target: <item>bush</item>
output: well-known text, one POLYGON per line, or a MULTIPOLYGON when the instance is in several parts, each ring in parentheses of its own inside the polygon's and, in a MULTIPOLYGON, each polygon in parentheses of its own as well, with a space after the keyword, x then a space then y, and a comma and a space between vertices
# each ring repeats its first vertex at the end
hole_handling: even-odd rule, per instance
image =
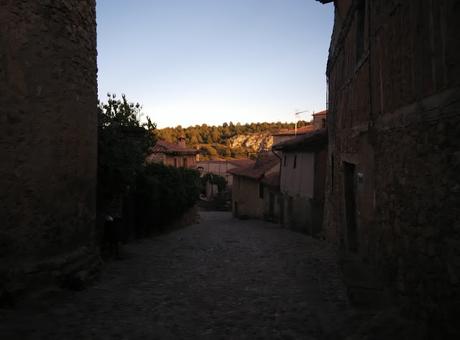
POLYGON ((222 176, 211 173, 206 173, 201 179, 202 185, 204 187, 208 181, 210 184, 217 185, 218 189, 219 194, 220 193, 224 191, 227 185, 227 183, 226 179, 222 176))
POLYGON ((169 222, 179 217, 198 200, 201 189, 201 183, 198 171, 182 168, 175 168, 157 164, 145 165, 145 158, 149 149, 156 142, 155 125, 148 118, 145 124, 140 123, 141 108, 139 104, 130 103, 123 94, 121 100, 109 93, 107 103, 99 103, 98 110, 98 206, 99 213, 122 217, 123 221, 123 237, 125 241, 133 236, 140 237, 145 236, 156 230, 161 230, 169 222))
POLYGON ((167 224, 176 218, 179 217, 190 208, 194 206, 198 199, 201 191, 201 183, 198 171, 185 168, 177 168, 154 163, 146 166, 142 172, 138 174, 136 185, 132 194, 134 201, 137 231, 137 236, 145 236, 156 231, 162 231, 167 224))

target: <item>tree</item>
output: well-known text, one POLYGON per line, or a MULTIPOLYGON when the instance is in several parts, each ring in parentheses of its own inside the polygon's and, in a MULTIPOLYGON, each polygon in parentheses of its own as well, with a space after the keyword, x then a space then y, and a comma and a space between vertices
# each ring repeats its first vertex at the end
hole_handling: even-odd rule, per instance
POLYGON ((207 182, 211 183, 209 184, 217 185, 219 193, 225 190, 227 183, 226 179, 222 176, 211 173, 206 173, 201 179, 203 188, 204 187, 205 187, 207 182))
POLYGON ((136 223, 140 231, 141 236, 146 236, 156 229, 163 230, 167 224, 193 206, 199 198, 202 187, 199 172, 195 170, 184 168, 177 168, 153 163, 147 165, 142 173, 137 176, 137 189, 134 193, 134 205, 136 208, 136 223))
POLYGON ((116 94, 107 94, 108 99, 106 103, 99 103, 98 108, 98 199, 99 203, 102 207, 116 197, 120 196, 125 192, 127 187, 135 183, 136 174, 142 169, 147 151, 155 142, 155 132, 156 126, 147 116, 147 122, 143 124, 140 122, 141 112, 141 107, 139 103, 135 104, 127 101, 125 94, 121 99, 116 99, 116 94))
POLYGON ((218 154, 216 149, 210 145, 209 144, 205 144, 200 147, 200 153, 206 156, 208 156, 212 158, 217 156, 218 154))
MULTIPOLYGON (((200 147, 203 159, 222 157, 247 157, 249 152, 253 152, 252 148, 243 146, 242 150, 236 150, 232 149, 230 141, 234 136, 254 133, 263 134, 267 134, 274 133, 282 129, 294 129, 294 123, 280 122, 272 122, 250 123, 244 124, 238 123, 234 124, 230 121, 224 123, 220 126, 210 126, 206 124, 192 126, 184 128, 180 125, 175 127, 165 128, 158 131, 158 137, 169 142, 174 143, 177 141, 177 137, 181 134, 185 134, 188 144, 193 147, 200 147), (204 147, 202 145, 212 145, 212 149, 210 146, 204 147)), ((311 123, 299 120, 298 127, 308 126, 311 123)))
POLYGON ((217 128, 215 127, 213 127, 211 133, 211 143, 219 143, 221 138, 221 136, 217 128))

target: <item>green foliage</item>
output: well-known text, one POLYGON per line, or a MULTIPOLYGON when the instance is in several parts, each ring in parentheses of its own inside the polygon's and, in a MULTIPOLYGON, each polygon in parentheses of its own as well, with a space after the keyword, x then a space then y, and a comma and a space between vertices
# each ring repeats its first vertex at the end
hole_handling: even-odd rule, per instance
MULTIPOLYGON (((241 125, 240 123, 234 124, 231 122, 224 123, 220 126, 209 126, 206 124, 192 126, 185 128, 179 125, 173 128, 166 128, 157 130, 158 138, 171 143, 175 143, 180 135, 186 135, 187 144, 193 147, 199 146, 202 159, 216 158, 219 157, 226 158, 233 157, 247 157, 250 150, 240 149, 237 150, 229 148, 228 143, 229 139, 237 135, 256 133, 273 133, 283 129, 294 129, 294 123, 284 123, 278 122, 270 123, 266 122, 260 123, 252 123, 241 125)), ((310 123, 305 121, 298 121, 298 127, 302 127, 310 123)))
POLYGON ((206 173, 201 179, 203 187, 204 186, 209 182, 210 184, 217 185, 218 189, 218 193, 224 191, 227 185, 227 183, 226 179, 222 176, 211 173, 206 173))
POLYGON ((161 228, 173 219, 179 216, 196 203, 202 188, 199 172, 195 170, 184 168, 177 168, 153 163, 146 166, 143 171, 137 178, 136 189, 134 195, 135 206, 138 211, 136 223, 142 228, 144 234, 148 234, 156 228, 161 228))
POLYGON ((156 126, 148 118, 145 124, 140 123, 141 109, 140 104, 129 103, 124 94, 121 99, 116 99, 116 94, 107 94, 108 99, 106 103, 99 103, 98 108, 98 195, 99 203, 103 206, 115 197, 122 195, 128 186, 132 186, 135 182, 136 174, 142 170, 143 165, 147 151, 155 143, 155 130, 156 126))
POLYGON ((200 154, 204 156, 208 156, 208 158, 212 158, 218 155, 218 153, 216 149, 212 146, 208 144, 203 144, 205 145, 201 145, 199 151, 200 149, 200 154))
MULTIPOLYGON (((98 107, 98 199, 99 209, 104 212, 114 202, 123 201, 122 205, 123 217, 126 235, 131 235, 135 233, 137 237, 147 235, 157 227, 162 227, 173 219, 178 217, 197 202, 202 188, 199 173, 192 169, 170 167, 159 164, 145 164, 145 158, 149 148, 153 146, 156 140, 156 126, 148 118, 146 123, 140 123, 141 108, 139 104, 130 103, 123 94, 121 99, 116 99, 116 95, 108 94, 108 99, 106 103, 100 103, 98 107)), ((179 126, 176 133, 180 133, 183 129, 179 126)))
POLYGON ((231 149, 231 157, 235 158, 248 157, 248 151, 247 151, 243 148, 233 148, 235 149, 231 149))

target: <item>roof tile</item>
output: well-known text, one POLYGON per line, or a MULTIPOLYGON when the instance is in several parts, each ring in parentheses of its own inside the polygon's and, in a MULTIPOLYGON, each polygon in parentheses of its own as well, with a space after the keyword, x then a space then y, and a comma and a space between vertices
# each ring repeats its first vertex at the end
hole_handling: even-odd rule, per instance
POLYGON ((228 173, 238 176, 246 177, 259 180, 265 175, 265 173, 271 169, 279 163, 279 158, 274 155, 262 155, 255 163, 254 165, 248 167, 236 168, 228 170, 228 173))
POLYGON ((185 148, 177 144, 170 143, 162 140, 159 140, 150 150, 151 153, 161 153, 172 154, 170 153, 177 154, 195 154, 199 152, 195 149, 189 148, 185 148))

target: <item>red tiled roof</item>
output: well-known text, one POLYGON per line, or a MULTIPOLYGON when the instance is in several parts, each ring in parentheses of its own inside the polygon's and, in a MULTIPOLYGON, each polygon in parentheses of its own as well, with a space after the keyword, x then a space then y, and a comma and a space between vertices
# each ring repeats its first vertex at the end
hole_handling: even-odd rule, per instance
POLYGON ((319 115, 327 115, 327 110, 325 110, 315 113, 311 114, 314 116, 319 115))
POLYGON ((232 159, 228 160, 222 159, 212 159, 214 160, 210 160, 198 161, 196 164, 197 167, 213 164, 218 165, 225 165, 230 164, 238 168, 245 167, 253 166, 255 163, 255 161, 250 159, 232 159))
POLYGON ((255 161, 250 159, 237 159, 233 160, 228 160, 228 164, 229 163, 237 167, 249 167, 254 165, 255 163, 255 161))
POLYGON ((296 130, 298 131, 292 130, 282 130, 278 132, 273 134, 273 136, 286 136, 297 135, 301 135, 305 134, 314 130, 314 126, 312 125, 306 125, 308 126, 301 127, 296 130))
POLYGON ((228 173, 238 176, 246 177, 258 180, 262 178, 265 174, 265 173, 271 169, 279 163, 279 158, 274 155, 264 155, 256 161, 254 165, 247 167, 236 168, 228 170, 228 173))
POLYGON ((302 150, 306 151, 310 150, 314 150, 320 147, 327 145, 328 141, 328 137, 327 128, 316 130, 304 135, 299 136, 290 140, 286 141, 273 145, 272 149, 281 151, 298 150, 302 150))
POLYGON ((199 161, 196 163, 197 165, 204 164, 217 163, 215 164, 220 163, 225 163, 228 161, 224 159, 210 159, 212 160, 207 160, 199 161))
POLYGON ((150 150, 151 153, 155 153, 176 154, 185 154, 189 155, 192 154, 196 154, 199 152, 195 149, 189 148, 185 148, 177 144, 173 144, 165 141, 159 140, 150 150))
POLYGON ((249 159, 209 159, 211 160, 206 160, 197 162, 197 165, 202 164, 210 164, 214 163, 215 164, 222 164, 227 163, 240 167, 253 165, 256 161, 249 159))
POLYGON ((280 186, 280 175, 279 171, 274 173, 273 173, 266 176, 262 179, 262 182, 268 186, 272 187, 277 188, 280 186))

